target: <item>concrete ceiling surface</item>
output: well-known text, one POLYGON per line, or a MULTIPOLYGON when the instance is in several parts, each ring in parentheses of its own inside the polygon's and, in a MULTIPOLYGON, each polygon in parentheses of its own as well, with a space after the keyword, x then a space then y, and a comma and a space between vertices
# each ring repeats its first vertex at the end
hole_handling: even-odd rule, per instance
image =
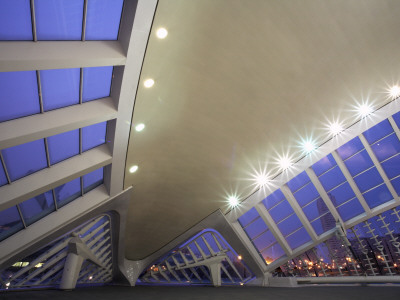
POLYGON ((400 41, 398 37, 400 1, 366 0, 361 1, 335 0, 269 1, 257 0, 160 0, 156 13, 144 63, 133 116, 133 125, 145 122, 146 128, 141 132, 131 131, 126 170, 125 187, 133 185, 133 194, 129 210, 126 237, 126 255, 128 259, 141 259, 155 251, 218 208, 227 209, 226 197, 236 191, 242 198, 249 195, 254 187, 250 179, 255 172, 265 168, 273 173, 277 171, 276 158, 286 152, 296 158, 301 156, 301 138, 312 138, 320 143, 328 138, 327 123, 336 119, 348 125, 356 120, 354 106, 366 100, 376 108, 388 101, 385 90, 400 78, 400 41), (168 28, 169 35, 163 40, 156 38, 155 31, 160 27, 168 28), (146 78, 154 78, 155 86, 145 89, 142 83, 146 78), (128 168, 136 163, 140 168, 135 174, 129 174, 128 168))

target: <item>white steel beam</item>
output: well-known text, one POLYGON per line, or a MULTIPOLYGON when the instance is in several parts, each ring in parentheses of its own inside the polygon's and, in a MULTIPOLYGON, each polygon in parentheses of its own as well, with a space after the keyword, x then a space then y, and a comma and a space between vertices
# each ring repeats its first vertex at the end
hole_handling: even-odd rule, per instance
POLYGON ((0 187, 0 211, 1 211, 26 200, 57 187, 74 179, 111 163, 111 157, 107 145, 102 145, 100 146, 61 162, 49 168, 44 169, 18 180, 10 184, 0 187))
POLYGON ((54 69, 89 67, 120 65, 124 65, 126 61, 126 56, 122 46, 118 41, 40 41, 36 42, 28 41, 2 41, 0 44, 0 72, 54 69))
POLYGON ((117 118, 117 111, 111 98, 107 97, 99 100, 87 102, 80 105, 76 105, 43 113, 25 117, 0 123, 0 150, 17 145, 22 144, 68 131, 117 118))
POLYGON ((308 220, 299 204, 298 205, 297 201, 292 193, 285 183, 281 188, 281 190, 287 200, 300 220, 306 230, 312 239, 313 243, 318 241, 318 237, 313 228, 311 224, 308 220))
POLYGON ((263 204, 264 203, 260 203, 255 206, 255 207, 257 211, 262 219, 266 224, 273 235, 276 239, 278 243, 282 248, 287 256, 291 255, 292 251, 289 245, 277 226, 270 215, 268 211, 263 204))

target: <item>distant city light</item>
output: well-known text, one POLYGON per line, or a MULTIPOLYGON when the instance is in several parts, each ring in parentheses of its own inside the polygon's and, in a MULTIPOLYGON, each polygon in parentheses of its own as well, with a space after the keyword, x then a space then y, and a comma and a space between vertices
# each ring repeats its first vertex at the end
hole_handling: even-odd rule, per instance
POLYGON ((242 256, 240 255, 239 254, 237 258, 239 259, 237 260, 242 260, 242 256))
POLYGON ((168 31, 164 28, 159 28, 156 33, 157 37, 161 39, 163 39, 168 35, 168 31))
POLYGON ((145 127, 145 124, 141 123, 137 125, 136 125, 135 129, 137 132, 141 132, 145 127))
POLYGON ((363 118, 369 115, 373 111, 371 106, 367 104, 363 104, 358 107, 358 112, 360 117, 363 118))
POLYGON ((390 96, 394 99, 400 96, 400 87, 396 85, 394 86, 389 90, 390 96))
POLYGON ((154 81, 153 79, 148 79, 144 81, 144 86, 147 88, 149 88, 153 86, 155 82, 154 81))
POLYGON ((129 170, 130 173, 134 173, 138 170, 138 166, 137 165, 133 165, 135 166, 132 166, 129 170))
POLYGON ((229 203, 231 207, 235 207, 239 205, 239 201, 237 197, 235 196, 230 196, 228 199, 229 203))

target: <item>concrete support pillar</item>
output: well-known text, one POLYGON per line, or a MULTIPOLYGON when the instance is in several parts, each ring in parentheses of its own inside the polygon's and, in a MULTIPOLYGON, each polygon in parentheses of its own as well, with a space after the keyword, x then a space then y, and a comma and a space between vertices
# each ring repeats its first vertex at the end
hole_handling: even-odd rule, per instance
POLYGON ((210 271, 211 275, 212 284, 216 287, 222 286, 221 285, 221 262, 214 262, 216 263, 209 264, 208 267, 210 271))
POLYGON ((83 257, 77 254, 73 253, 69 253, 68 255, 65 263, 61 281, 60 285, 60 289, 65 290, 70 290, 75 288, 78 278, 84 259, 83 257))

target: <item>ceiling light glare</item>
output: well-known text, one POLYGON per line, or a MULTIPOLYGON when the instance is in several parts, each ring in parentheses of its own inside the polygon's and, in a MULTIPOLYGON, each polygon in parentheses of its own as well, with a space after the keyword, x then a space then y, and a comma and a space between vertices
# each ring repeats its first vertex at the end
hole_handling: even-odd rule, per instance
POLYGON ((134 173, 138 170, 138 166, 137 165, 133 165, 135 166, 132 166, 129 170, 130 173, 134 173))
POLYGON ((331 123, 329 126, 330 133, 334 136, 335 136, 341 132, 343 131, 343 129, 342 125, 337 122, 333 122, 335 123, 331 123))
POLYGON ((141 132, 145 127, 146 126, 142 123, 141 123, 137 125, 136 124, 135 129, 137 132, 141 132))
POLYGON ((229 204, 232 208, 233 208, 239 205, 239 201, 237 197, 235 196, 231 196, 228 198, 229 204))
POLYGON ((291 160, 287 157, 284 157, 280 158, 278 162, 281 169, 281 170, 285 170, 289 168, 292 164, 291 160))
POLYGON ((266 186, 269 182, 269 180, 267 176, 268 175, 262 174, 256 177, 257 186, 260 187, 266 186))
POLYGON ((168 35, 168 31, 164 28, 159 28, 156 33, 157 37, 161 39, 163 39, 168 35))
POLYGON ((394 99, 400 96, 400 87, 396 85, 394 86, 389 90, 390 96, 394 99))
POLYGON ((144 86, 147 88, 149 88, 153 86, 155 82, 154 81, 153 79, 148 79, 144 81, 144 86))
POLYGON ((309 153, 315 150, 316 148, 315 144, 311 141, 307 141, 303 143, 303 148, 305 153, 309 153))
POLYGON ((358 112, 361 118, 363 118, 369 115, 373 111, 371 106, 367 104, 362 104, 362 105, 358 107, 358 112))

